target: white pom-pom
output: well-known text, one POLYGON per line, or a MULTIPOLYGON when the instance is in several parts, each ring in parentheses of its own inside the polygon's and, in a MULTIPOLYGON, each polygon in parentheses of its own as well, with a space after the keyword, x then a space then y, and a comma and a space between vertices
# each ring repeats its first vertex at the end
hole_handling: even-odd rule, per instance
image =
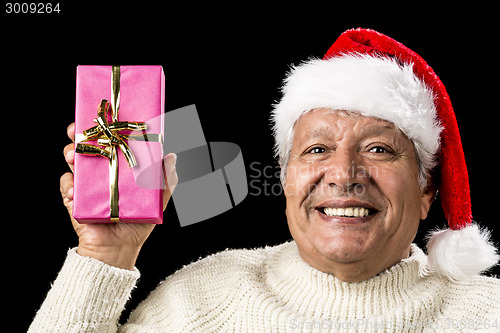
POLYGON ((479 228, 475 223, 458 230, 454 230, 448 229, 444 230, 434 231, 429 235, 429 240, 427 245, 429 265, 439 274, 456 279, 466 279, 485 271, 491 267, 496 265, 500 258, 495 247, 490 241, 490 235, 488 230, 479 228))

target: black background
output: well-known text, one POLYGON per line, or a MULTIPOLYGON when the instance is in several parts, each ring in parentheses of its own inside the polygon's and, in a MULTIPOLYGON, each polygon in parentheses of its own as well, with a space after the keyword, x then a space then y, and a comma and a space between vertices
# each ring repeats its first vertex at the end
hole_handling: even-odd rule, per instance
MULTIPOLYGON (((218 5, 214 3, 167 6, 144 1, 114 6, 74 2, 70 4, 60 3, 60 14, 7 14, 2 6, 0 40, 1 55, 3 144, 2 171, 7 202, 3 201, 3 281, 7 294, 7 307, 20 331, 25 331, 43 300, 63 262, 68 249, 78 244, 59 193, 59 177, 68 170, 61 150, 69 142, 65 129, 74 119, 76 66, 82 64, 111 65, 158 64, 163 66, 166 77, 166 112, 191 104, 196 104, 207 141, 234 141, 242 150, 249 182, 254 180, 248 196, 240 205, 221 215, 194 225, 181 228, 177 219, 174 205, 170 204, 165 213, 165 223, 157 227, 144 246, 137 264, 142 276, 122 319, 166 276, 194 260, 227 248, 255 247, 278 244, 290 238, 284 213, 285 202, 278 185, 277 164, 273 158, 269 115, 273 104, 280 97, 279 86, 290 66, 312 56, 321 57, 344 30, 357 27, 373 28, 396 39, 420 54, 434 69, 447 87, 456 112, 469 170, 474 219, 491 229, 496 244, 500 241, 500 228, 496 226, 498 199, 498 137, 497 122, 498 74, 496 37, 498 30, 492 8, 471 6, 437 7, 421 4, 407 8, 397 5, 367 7, 358 3, 348 6, 317 4, 310 10, 300 3, 283 6, 270 3, 266 6, 251 4, 218 5)), ((424 247, 427 230, 446 224, 439 202, 435 202, 416 239, 418 244, 424 247)), ((488 275, 498 275, 500 270, 495 268, 488 275)))

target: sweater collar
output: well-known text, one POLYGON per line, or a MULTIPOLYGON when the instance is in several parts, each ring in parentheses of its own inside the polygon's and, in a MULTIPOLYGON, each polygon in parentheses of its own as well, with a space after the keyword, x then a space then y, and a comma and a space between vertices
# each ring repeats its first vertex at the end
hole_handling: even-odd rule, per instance
POLYGON ((410 301, 422 292, 418 286, 428 275, 427 257, 421 249, 413 243, 411 247, 411 255, 392 267, 367 280, 354 283, 344 282, 336 278, 333 274, 325 273, 314 268, 308 264, 300 257, 297 246, 294 241, 275 248, 277 249, 267 259, 267 273, 266 282, 273 292, 283 301, 292 306, 300 313, 311 315, 325 315, 325 309, 330 309, 335 316, 360 318, 370 315, 385 313, 390 309, 410 301))

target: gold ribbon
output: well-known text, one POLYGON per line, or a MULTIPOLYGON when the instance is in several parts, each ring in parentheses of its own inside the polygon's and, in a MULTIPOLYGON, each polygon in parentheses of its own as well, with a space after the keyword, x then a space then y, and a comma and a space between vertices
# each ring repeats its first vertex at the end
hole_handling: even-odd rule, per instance
POLYGON ((83 135, 79 136, 77 142, 75 149, 77 153, 88 155, 99 155, 107 158, 111 160, 113 155, 112 148, 118 146, 124 155, 130 167, 135 167, 137 163, 134 155, 130 148, 124 139, 138 139, 142 136, 133 135, 135 136, 120 134, 119 132, 123 130, 139 131, 143 131, 147 129, 146 123, 142 122, 116 121, 109 124, 106 115, 109 109, 109 101, 102 99, 99 105, 97 113, 98 117, 93 120, 99 124, 95 126, 83 131, 83 135), (81 143, 93 140, 97 140, 99 146, 103 146, 104 148, 89 144, 81 143))
POLYGON ((136 140, 158 142, 162 142, 162 138, 161 134, 146 134, 147 124, 143 122, 118 121, 118 116, 120 100, 120 66, 112 66, 111 95, 111 108, 109 102, 104 99, 100 101, 97 111, 97 118, 93 119, 98 124, 90 128, 75 136, 76 145, 75 152, 81 154, 95 156, 101 156, 109 159, 110 210, 110 218, 112 222, 119 222, 119 211, 118 170, 118 165, 117 146, 121 150, 131 168, 136 166, 137 162, 132 151, 125 140, 136 140), (123 130, 138 131, 143 131, 142 135, 127 135, 118 133, 123 130), (82 142, 97 140, 98 146, 82 142), (108 112, 111 112, 111 117, 112 121, 110 124, 107 119, 108 112))

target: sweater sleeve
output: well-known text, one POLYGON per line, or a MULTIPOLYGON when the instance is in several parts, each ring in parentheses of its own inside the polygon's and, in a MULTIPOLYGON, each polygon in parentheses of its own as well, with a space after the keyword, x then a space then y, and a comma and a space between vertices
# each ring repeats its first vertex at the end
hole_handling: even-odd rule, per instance
POLYGON ((27 333, 58 332, 97 332, 101 333, 116 332, 118 328, 118 319, 140 275, 139 270, 130 271, 113 267, 95 259, 78 255, 75 248, 68 251, 66 260, 53 285, 41 307, 38 311, 27 333))

